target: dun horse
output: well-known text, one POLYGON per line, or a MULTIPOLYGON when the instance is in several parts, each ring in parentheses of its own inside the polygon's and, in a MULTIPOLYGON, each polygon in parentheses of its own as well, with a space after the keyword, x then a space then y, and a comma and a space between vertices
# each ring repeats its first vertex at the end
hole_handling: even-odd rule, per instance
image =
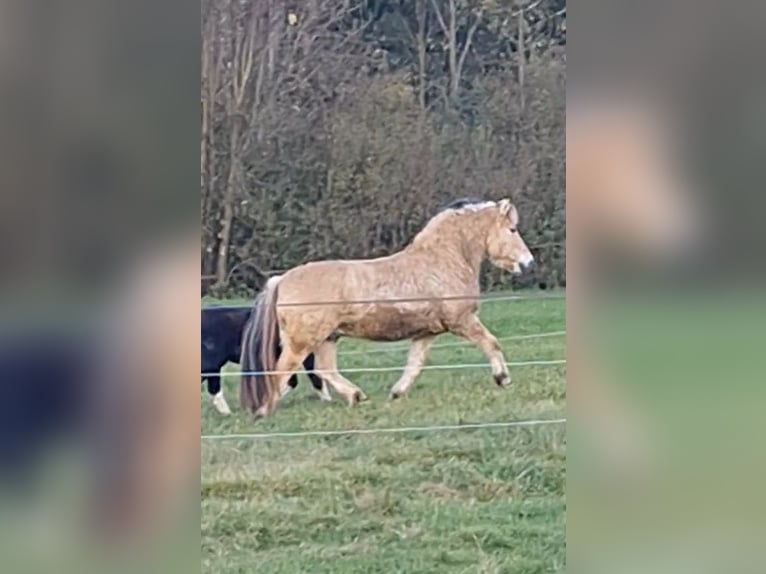
POLYGON ((273 412, 280 397, 287 391, 291 375, 309 354, 315 353, 315 367, 324 381, 354 405, 366 398, 362 391, 337 371, 336 346, 339 336, 349 336, 378 341, 412 340, 407 364, 401 377, 391 390, 391 399, 404 395, 420 372, 432 342, 439 334, 450 332, 478 345, 488 357, 496 384, 506 386, 511 380, 499 343, 478 318, 479 275, 482 262, 487 258, 498 267, 517 272, 532 265, 533 257, 518 231, 518 212, 509 199, 499 201, 461 200, 452 204, 433 217, 406 248, 392 255, 370 260, 312 262, 300 266, 270 280, 256 301, 252 320, 243 337, 241 364, 243 371, 255 373, 241 378, 241 405, 257 416, 266 416, 273 412), (278 357, 274 350, 279 342, 283 350, 278 357))

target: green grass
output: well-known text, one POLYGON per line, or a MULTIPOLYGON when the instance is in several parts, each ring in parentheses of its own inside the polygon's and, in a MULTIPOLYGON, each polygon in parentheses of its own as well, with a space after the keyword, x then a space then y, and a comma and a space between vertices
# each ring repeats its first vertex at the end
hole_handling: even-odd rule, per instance
MULTIPOLYGON (((204 572, 313 573, 537 573, 565 570, 565 425, 548 425, 528 428, 501 428, 378 435, 202 441, 202 551, 204 572)), ((506 389, 495 388, 488 366, 478 370, 425 371, 402 400, 392 403, 386 398, 399 373, 353 373, 349 377, 363 388, 370 400, 353 410, 338 397, 333 403, 319 403, 303 376, 297 390, 288 395, 272 417, 255 423, 238 409, 227 419, 217 414, 204 394, 202 434, 214 434, 435 425, 562 417, 565 411, 565 365, 511 367, 514 384, 506 389)), ((565 303, 562 298, 484 304, 481 315, 487 327, 499 337, 565 329, 565 303)), ((340 367, 402 366, 407 350, 366 354, 354 352, 381 349, 387 346, 352 340, 341 341, 340 367)), ((506 360, 559 359, 565 356, 564 336, 503 342, 506 360)), ((427 364, 487 363, 481 352, 469 346, 433 349, 427 364)), ((226 377, 225 390, 231 406, 237 405, 237 377, 226 377)), ((453 337, 443 336, 436 343, 453 342, 453 337)))

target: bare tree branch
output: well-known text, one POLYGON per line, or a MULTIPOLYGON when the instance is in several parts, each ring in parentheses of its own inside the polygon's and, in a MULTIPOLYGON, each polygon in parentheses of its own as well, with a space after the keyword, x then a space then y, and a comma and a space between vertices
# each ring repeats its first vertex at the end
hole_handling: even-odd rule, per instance
POLYGON ((438 21, 442 30, 445 35, 449 35, 449 30, 436 2, 436 0, 431 0, 432 5, 438 21))
POLYGON ((473 36, 482 19, 483 12, 483 8, 480 8, 474 22, 468 31, 463 49, 460 56, 457 67, 457 71, 458 77, 460 77, 466 57, 470 49, 473 36))
POLYGON ((525 12, 531 11, 537 8, 544 0, 537 0, 529 5, 521 8, 515 11, 511 15, 511 17, 514 18, 525 12))

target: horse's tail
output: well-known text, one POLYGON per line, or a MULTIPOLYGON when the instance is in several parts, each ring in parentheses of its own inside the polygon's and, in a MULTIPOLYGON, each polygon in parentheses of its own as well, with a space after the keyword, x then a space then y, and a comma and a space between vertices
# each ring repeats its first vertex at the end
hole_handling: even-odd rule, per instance
POLYGON ((240 390, 240 402, 242 407, 254 414, 266 414, 273 408, 273 404, 278 397, 279 389, 275 389, 276 377, 264 373, 274 371, 278 357, 279 330, 276 307, 280 275, 271 278, 256 299, 253 311, 243 331, 240 364, 242 371, 240 390))

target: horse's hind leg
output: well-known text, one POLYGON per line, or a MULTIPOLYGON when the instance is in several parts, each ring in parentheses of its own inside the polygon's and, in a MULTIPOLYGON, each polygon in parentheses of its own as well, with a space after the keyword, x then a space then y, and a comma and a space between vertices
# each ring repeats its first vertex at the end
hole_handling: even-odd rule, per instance
POLYGON ((496 338, 489 332, 476 315, 471 315, 460 324, 453 326, 450 330, 455 334, 479 346, 485 354, 489 360, 495 382, 500 386, 508 386, 511 382, 511 377, 506 365, 504 357, 500 346, 496 338))
POLYGON ((281 353, 276 363, 275 368, 276 374, 270 375, 276 378, 276 388, 279 390, 276 396, 270 398, 268 404, 263 406, 256 414, 259 416, 267 416, 273 412, 276 407, 277 402, 288 392, 291 387, 290 382, 303 361, 308 354, 306 350, 299 350, 290 345, 285 342, 281 353))
POLYGON ((309 371, 308 376, 311 382, 313 390, 316 392, 320 400, 328 402, 332 401, 332 395, 330 394, 328 386, 320 376, 309 371))
POLYGON ((425 361, 429 350, 435 336, 430 335, 424 337, 413 339, 411 343, 407 364, 403 373, 399 380, 392 389, 390 395, 390 399, 396 399, 405 394, 420 372, 425 361))
POLYGON ((365 394, 356 386, 338 372, 337 367, 337 343, 333 341, 327 340, 319 345, 315 352, 316 365, 322 380, 331 386, 340 394, 344 395, 351 407, 362 401, 366 400, 365 394))
MULTIPOLYGON (((290 376, 287 384, 281 391, 280 395, 280 399, 282 398, 292 390, 296 388, 298 384, 298 378, 296 373, 290 376)), ((282 345, 278 343, 275 345, 277 357, 281 356, 282 350, 282 345)))

